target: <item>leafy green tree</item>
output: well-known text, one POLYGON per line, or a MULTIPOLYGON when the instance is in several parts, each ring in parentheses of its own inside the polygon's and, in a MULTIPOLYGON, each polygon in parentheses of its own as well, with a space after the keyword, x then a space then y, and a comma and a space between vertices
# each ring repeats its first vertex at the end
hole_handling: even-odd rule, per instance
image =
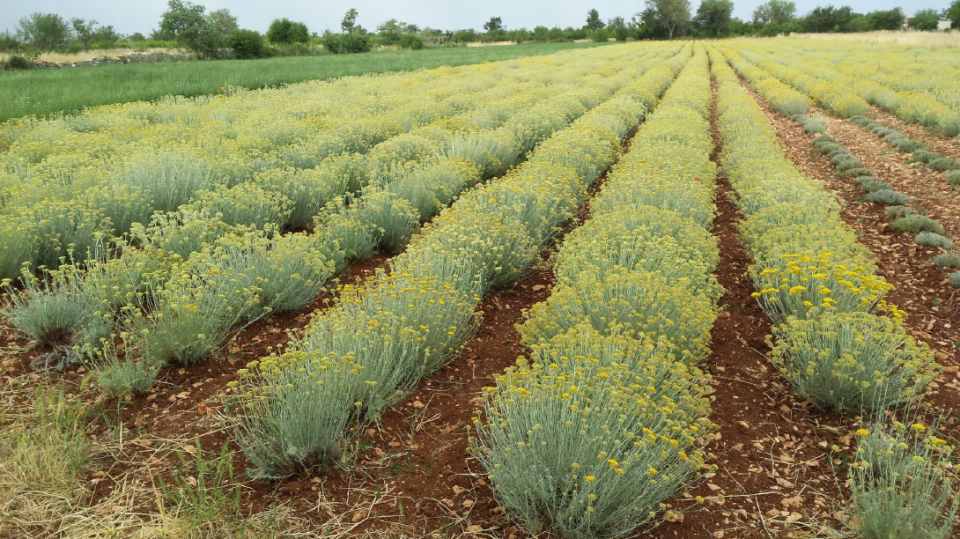
POLYGON ((821 33, 838 32, 845 32, 849 31, 851 22, 854 18, 854 14, 849 6, 844 6, 839 8, 830 5, 823 7, 816 7, 804 18, 803 25, 804 31, 809 32, 821 33))
POLYGON ((501 17, 491 17, 490 20, 483 25, 484 30, 490 33, 497 32, 501 32, 505 30, 501 17))
POLYGON ((543 25, 539 25, 534 28, 532 32, 531 37, 534 41, 541 42, 548 42, 550 37, 549 34, 549 28, 543 25))
POLYGON ((273 20, 267 32, 267 37, 272 44, 282 44, 307 43, 309 40, 309 31, 305 24, 298 22, 294 22, 286 18, 273 20))
POLYGON ((134 42, 144 41, 146 38, 143 34, 138 32, 133 33, 126 37, 129 41, 134 42))
POLYGON ((702 0, 700 5, 694 18, 694 22, 708 35, 719 37, 725 32, 730 23, 733 9, 733 4, 732 0, 702 0))
POLYGON ((926 31, 937 30, 940 17, 940 13, 933 9, 924 9, 916 12, 913 17, 910 17, 908 22, 910 27, 917 30, 926 31))
POLYGON ((100 44, 109 44, 114 43, 120 40, 120 35, 111 24, 106 26, 98 26, 93 35, 93 42, 100 44))
POLYGON ((168 0, 168 10, 162 15, 160 25, 160 34, 167 36, 172 36, 177 42, 181 46, 195 52, 202 57, 216 56, 223 43, 223 38, 205 14, 204 6, 180 0, 168 0))
POLYGON ((599 15, 598 10, 594 9, 590 9, 586 21, 586 28, 591 31, 595 32, 601 29, 605 26, 599 15))
POLYGON ((689 0, 646 0, 647 10, 652 10, 656 19, 657 24, 665 29, 668 38, 671 39, 689 23, 691 17, 689 0))
POLYGON ((945 12, 945 16, 952 22, 952 29, 960 29, 960 0, 954 0, 950 6, 945 12))
POLYGON ((358 12, 355 8, 350 8, 346 13, 343 18, 341 22, 341 29, 343 33, 351 33, 357 28, 356 21, 358 17, 358 12))
POLYGON ((222 36, 228 36, 239 30, 239 26, 236 17, 232 15, 228 9, 219 9, 210 13, 208 17, 210 22, 218 33, 222 36))
POLYGON ((626 41, 630 35, 631 29, 623 17, 618 16, 609 20, 606 27, 611 31, 615 39, 620 42, 626 41))
POLYGON ((235 57, 239 59, 251 59, 265 57, 267 51, 264 45, 264 40, 262 35, 257 31, 246 29, 237 29, 228 36, 227 41, 229 46, 233 51, 235 57))
POLYGON ((769 0, 768 2, 757 7, 753 13, 753 20, 755 24, 763 25, 770 24, 784 25, 789 23, 795 18, 796 10, 796 6, 794 2, 789 0, 769 0))
POLYGON ((73 40, 73 33, 69 24, 60 16, 56 14, 46 14, 37 12, 25 17, 21 18, 16 28, 16 35, 19 40, 36 49, 50 51, 67 45, 73 40))
POLYGON ((89 49, 92 42, 93 42, 97 24, 97 21, 92 19, 88 20, 77 18, 72 18, 71 23, 72 29, 77 41, 82 45, 84 49, 89 49))
POLYGON ((371 49, 370 36, 363 32, 358 31, 339 33, 326 32, 322 39, 323 46, 329 51, 335 54, 369 52, 371 49))
POLYGON ((641 12, 635 15, 633 19, 637 27, 637 33, 636 35, 638 39, 658 39, 667 37, 666 30, 660 25, 656 10, 650 7, 648 7, 641 12))
POLYGON ((867 23, 867 30, 900 30, 903 26, 904 18, 904 14, 901 8, 898 7, 890 10, 880 11, 874 11, 867 14, 864 17, 867 23))
POLYGON ((476 42, 480 40, 480 36, 476 30, 471 28, 472 29, 467 29, 455 31, 453 37, 455 42, 460 43, 465 43, 476 42))
MULTIPOLYGON (((403 37, 407 35, 418 34, 420 29, 417 26, 393 19, 389 19, 377 27, 377 33, 380 37, 383 44, 388 45, 400 45, 403 37)), ((413 44, 408 38, 407 42, 413 44)))

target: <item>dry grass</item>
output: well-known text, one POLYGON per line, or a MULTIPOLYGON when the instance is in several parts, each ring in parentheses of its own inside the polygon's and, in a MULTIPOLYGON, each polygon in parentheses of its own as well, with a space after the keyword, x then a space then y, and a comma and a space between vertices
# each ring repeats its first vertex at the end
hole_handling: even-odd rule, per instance
POLYGON ((960 30, 953 30, 949 32, 892 31, 880 31, 844 34, 829 33, 819 34, 803 34, 791 33, 789 37, 812 39, 841 40, 846 41, 859 41, 871 43, 887 44, 910 45, 936 47, 960 47, 960 30))
MULTIPOLYGON (((136 53, 148 53, 162 52, 174 54, 182 51, 176 49, 154 48, 149 48, 143 51, 139 51, 128 48, 120 48, 116 49, 93 49, 73 54, 69 54, 52 52, 47 52, 40 54, 38 60, 44 62, 50 62, 60 64, 70 64, 104 57, 111 58, 117 58, 136 53)), ((0 54, 0 61, 5 61, 9 55, 0 54)))
POLYGON ((102 539, 108 537, 147 539, 171 538, 182 539, 263 539, 275 537, 311 537, 329 539, 340 537, 357 526, 356 522, 342 523, 334 518, 323 534, 309 530, 309 520, 281 505, 267 511, 239 519, 219 518, 203 521, 175 514, 155 480, 156 466, 149 463, 171 462, 156 450, 143 451, 109 433, 96 438, 90 435, 88 423, 98 410, 93 394, 82 385, 69 391, 53 387, 44 378, 34 375, 0 378, 0 537, 56 537, 64 539, 102 539), (112 488, 99 498, 94 497, 95 483, 109 480, 112 488), (124 459, 124 472, 112 473, 124 459))
POLYGON ((501 46, 514 45, 517 43, 514 41, 499 41, 497 42, 468 42, 466 47, 474 47, 497 46, 501 46))

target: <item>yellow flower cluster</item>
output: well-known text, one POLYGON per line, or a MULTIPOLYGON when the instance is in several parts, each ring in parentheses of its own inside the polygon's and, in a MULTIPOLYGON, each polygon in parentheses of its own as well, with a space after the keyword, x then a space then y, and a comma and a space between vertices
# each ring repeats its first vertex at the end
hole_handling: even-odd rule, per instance
POLYGON ((831 253, 821 253, 815 256, 792 254, 782 256, 779 264, 772 263, 762 269, 757 265, 751 266, 750 272, 757 289, 753 296, 759 299, 764 309, 775 322, 783 324, 789 317, 808 318, 807 313, 813 309, 823 309, 842 312, 886 312, 898 320, 905 314, 883 300, 884 295, 892 289, 892 285, 861 266, 850 267, 834 260, 831 253))

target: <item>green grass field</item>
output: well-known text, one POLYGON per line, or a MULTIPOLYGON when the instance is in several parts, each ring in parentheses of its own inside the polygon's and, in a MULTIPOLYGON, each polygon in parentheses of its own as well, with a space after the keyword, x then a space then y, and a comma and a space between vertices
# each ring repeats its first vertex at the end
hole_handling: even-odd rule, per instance
POLYGON ((387 51, 348 55, 330 55, 306 57, 288 57, 260 60, 234 60, 149 63, 24 71, 0 71, 0 121, 27 116, 44 117, 60 113, 73 113, 92 106, 141 100, 154 100, 167 95, 193 96, 216 93, 219 86, 254 88, 272 87, 296 82, 365 74, 429 68, 445 65, 458 65, 548 54, 566 49, 595 46, 595 43, 552 43, 504 46, 439 48, 416 51, 387 51))

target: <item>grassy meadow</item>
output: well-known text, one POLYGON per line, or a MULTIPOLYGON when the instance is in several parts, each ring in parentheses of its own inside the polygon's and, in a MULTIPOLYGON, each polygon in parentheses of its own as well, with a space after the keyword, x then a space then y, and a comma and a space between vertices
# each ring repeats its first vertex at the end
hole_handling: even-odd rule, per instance
POLYGON ((524 44, 507 47, 465 47, 373 52, 338 56, 285 57, 261 60, 230 60, 150 63, 10 72, 0 72, 0 121, 26 116, 48 117, 60 113, 71 114, 93 106, 142 100, 154 100, 166 95, 194 96, 217 93, 219 87, 263 88, 299 82, 365 74, 404 71, 448 65, 452 66, 553 53, 564 49, 594 47, 597 43, 548 43, 544 44, 524 44))

